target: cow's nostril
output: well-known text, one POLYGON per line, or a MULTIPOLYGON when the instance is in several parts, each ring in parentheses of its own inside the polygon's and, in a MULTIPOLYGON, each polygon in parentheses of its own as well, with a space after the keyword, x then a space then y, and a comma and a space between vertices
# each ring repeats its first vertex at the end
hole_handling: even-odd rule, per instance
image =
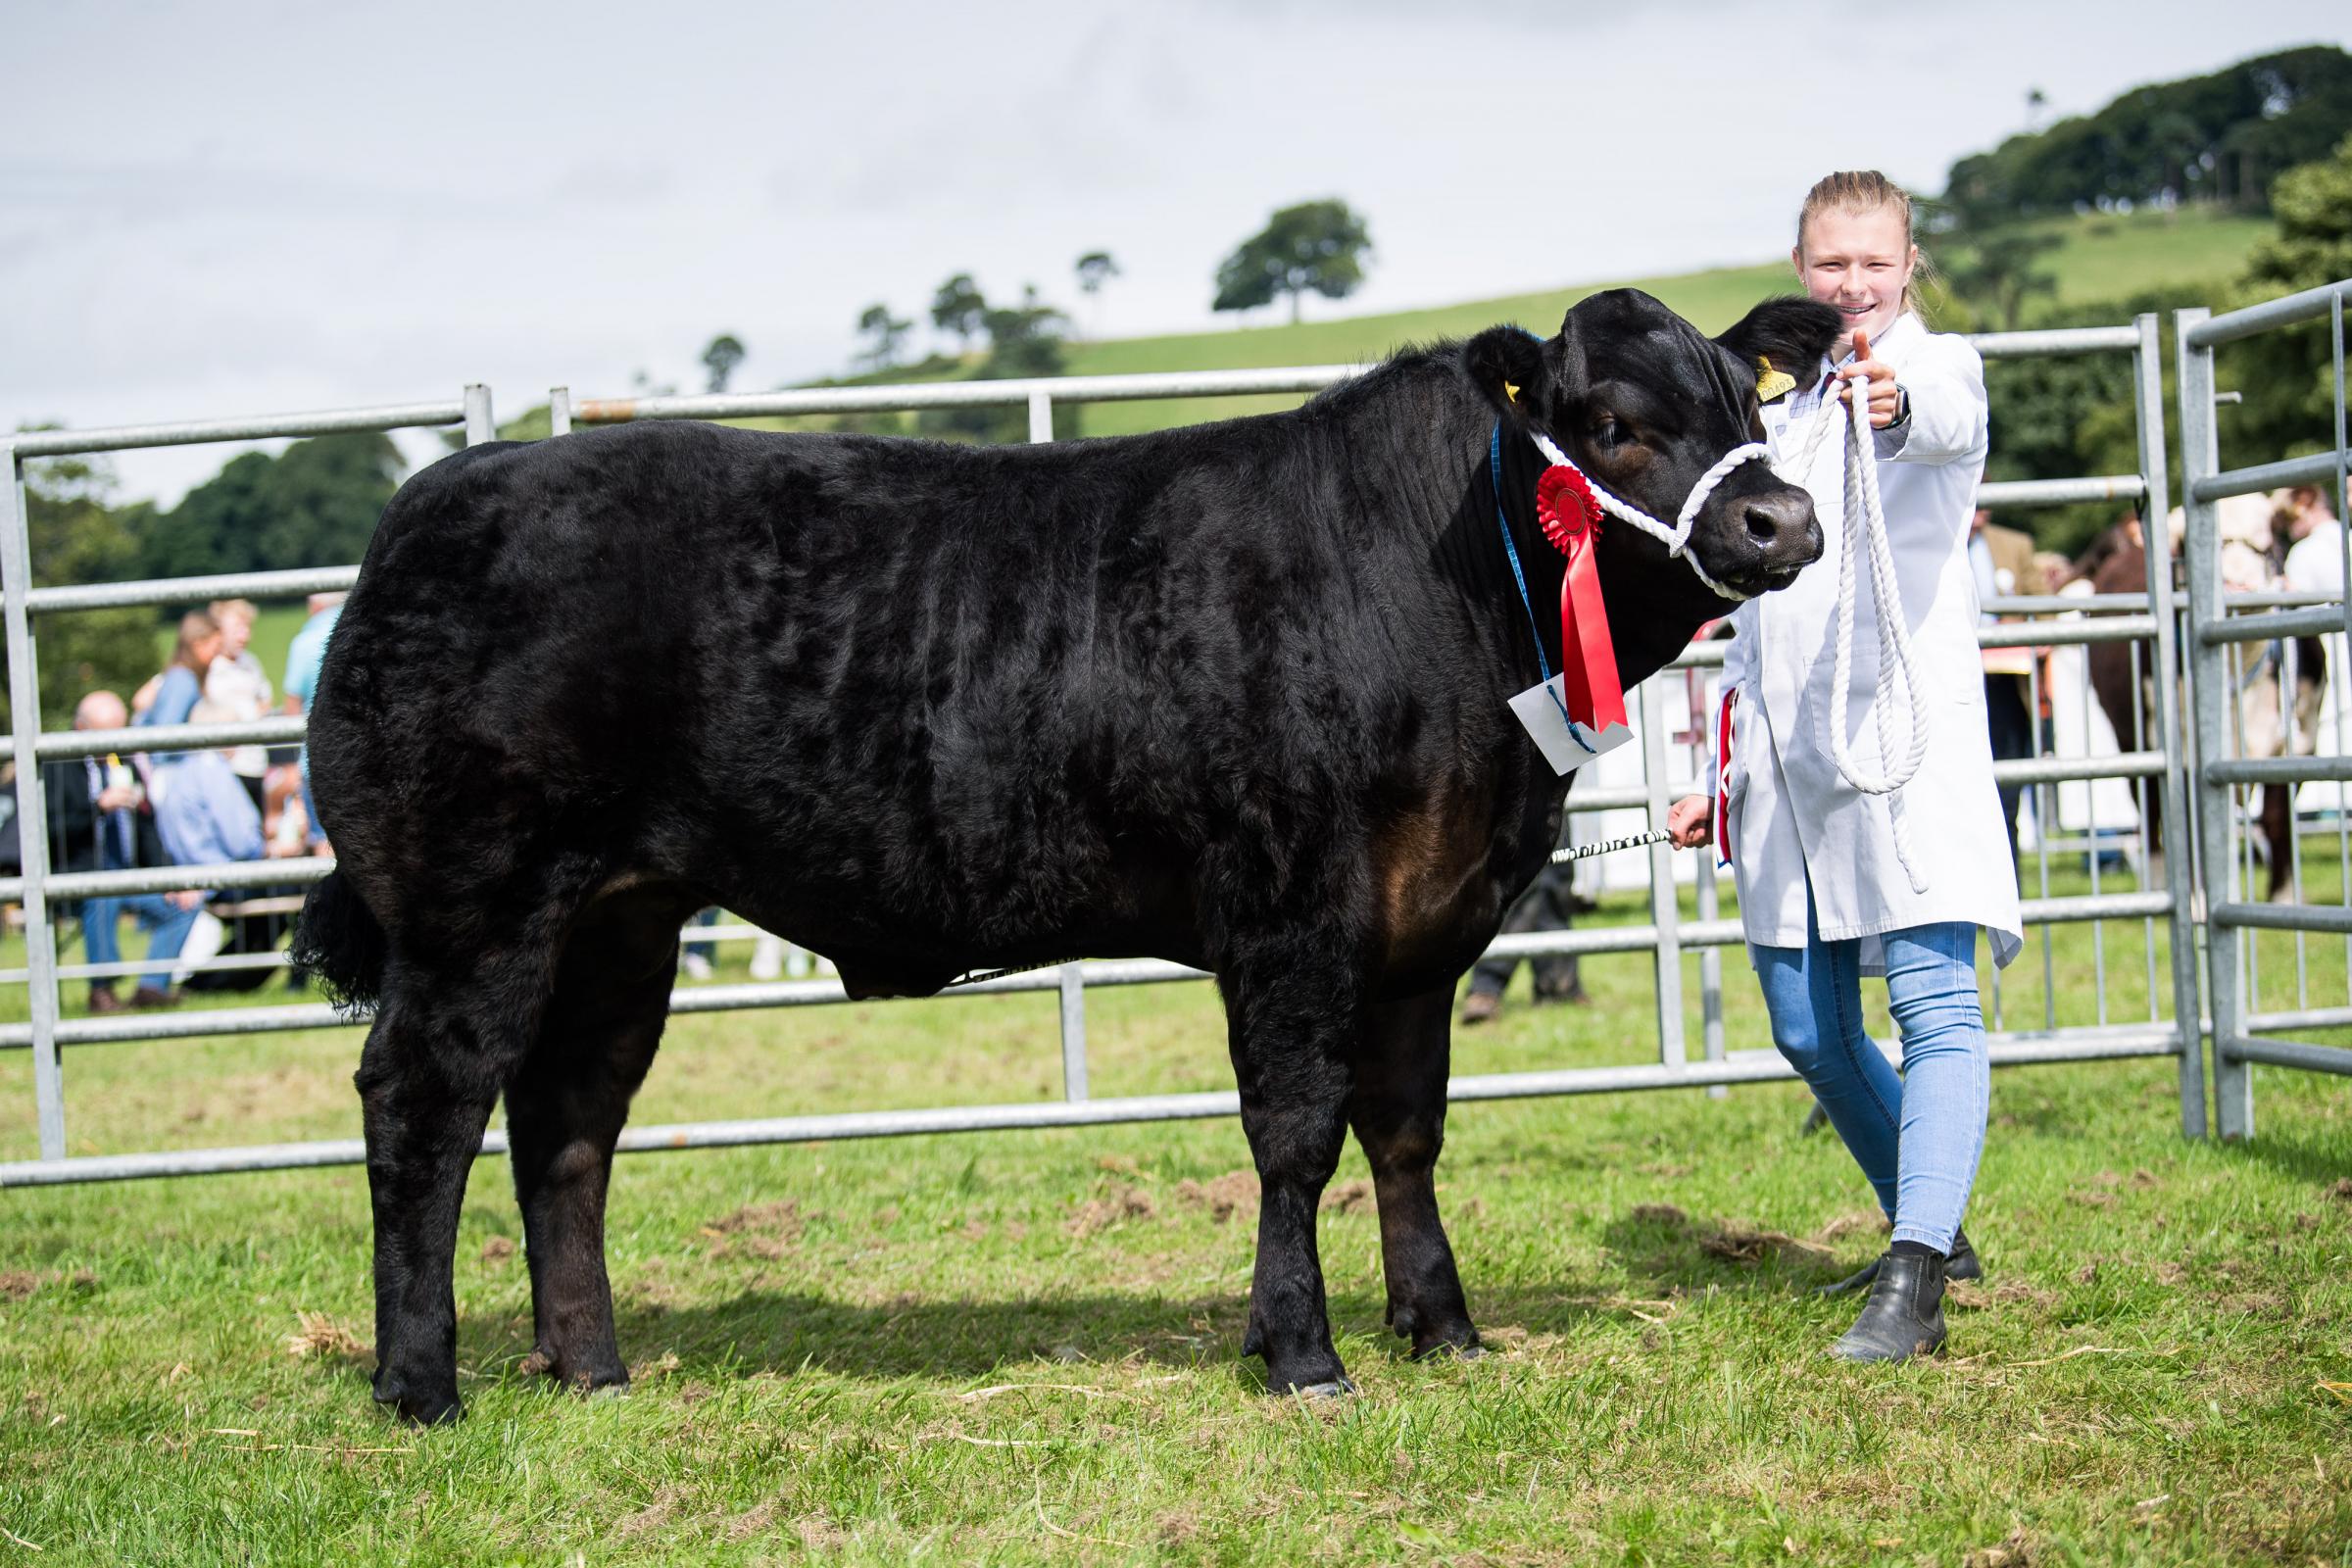
POLYGON ((1749 540, 1761 547, 1769 547, 1778 541, 1781 519, 1762 505, 1751 505, 1744 509, 1744 523, 1749 540))

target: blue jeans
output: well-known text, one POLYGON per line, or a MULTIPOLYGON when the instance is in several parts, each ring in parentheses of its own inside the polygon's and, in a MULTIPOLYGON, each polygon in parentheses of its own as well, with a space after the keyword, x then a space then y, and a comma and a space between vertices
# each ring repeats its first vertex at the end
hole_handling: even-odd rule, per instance
MULTIPOLYGON (((125 897, 91 899, 82 904, 81 916, 86 956, 91 964, 110 964, 122 960, 117 927, 120 917, 125 912, 150 933, 146 956, 153 962, 176 958, 200 912, 198 908, 179 908, 158 894, 125 897)), ((162 969, 140 977, 139 986, 169 991, 172 966, 166 960, 162 969)), ((112 985, 111 979, 95 983, 112 985)))
POLYGON ((1750 945, 1778 1048, 1808 1083, 1894 1224, 1893 1237, 1948 1252, 1963 1216, 1983 1150, 1989 1099, 1989 1061, 1975 974, 1976 925, 1941 922, 1884 935, 1889 1006, 1904 1048, 1901 1078, 1864 1033, 1860 1010, 1860 941, 1824 942, 1808 889, 1808 945, 1800 950, 1750 945))

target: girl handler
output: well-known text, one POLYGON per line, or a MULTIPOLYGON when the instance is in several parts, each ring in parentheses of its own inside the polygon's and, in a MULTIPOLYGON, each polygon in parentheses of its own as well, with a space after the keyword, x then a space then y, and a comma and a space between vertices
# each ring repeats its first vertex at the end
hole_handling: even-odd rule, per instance
POLYGON ((1718 801, 1694 797, 1677 803, 1668 824, 1685 847, 1710 842, 1722 822, 1748 943, 1779 1049, 1810 1085, 1894 1224, 1890 1251, 1846 1286, 1872 1285, 1866 1306, 1833 1353, 1854 1360, 1898 1360, 1941 1347, 1944 1280, 1981 1272, 1959 1229, 1985 1135, 1989 1073, 1974 965, 1980 928, 2002 965, 2023 946, 2015 873, 1991 766, 1975 626, 1980 614, 1966 540, 1987 447, 1987 410, 1979 356, 1960 338, 1929 332, 1911 307, 1916 259, 1908 197, 1877 172, 1840 172, 1820 181, 1803 202, 1793 262, 1809 295, 1845 313, 1853 351, 1805 397, 1776 396, 1775 373, 1759 368, 1767 434, 1786 465, 1819 418, 1843 419, 1825 399, 1859 395, 1873 432, 1886 538, 1915 655, 1915 693, 1890 668, 1883 682, 1870 571, 1855 570, 1851 664, 1843 707, 1847 761, 1839 763, 1830 734, 1846 500, 1842 423, 1816 448, 1806 483, 1823 523, 1827 553, 1790 587, 1741 604, 1725 664, 1718 801), (1863 973, 1884 974, 1904 1053, 1901 1079, 1863 1033, 1858 981, 1863 973), (1901 770, 1914 711, 1926 730, 1924 758, 1906 785, 1887 794, 1864 793, 1847 775, 1880 785, 1901 770), (1882 730, 1877 705, 1896 704, 1882 730))

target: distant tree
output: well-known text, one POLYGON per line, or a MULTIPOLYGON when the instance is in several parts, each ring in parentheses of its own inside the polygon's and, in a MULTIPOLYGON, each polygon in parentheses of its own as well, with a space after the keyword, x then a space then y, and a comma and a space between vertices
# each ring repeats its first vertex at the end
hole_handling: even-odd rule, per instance
POLYGON ((969 273, 957 273, 945 280, 936 292, 930 308, 930 318, 937 331, 956 335, 963 352, 969 354, 973 337, 980 331, 989 305, 969 273))
POLYGON ((1292 322, 1298 321, 1300 297, 1310 291, 1332 299, 1344 298, 1361 284, 1370 245, 1367 224, 1344 201, 1331 199, 1300 204, 1275 212, 1264 229, 1245 240, 1217 269, 1213 311, 1245 311, 1271 303, 1278 294, 1289 297, 1292 322))
MULTIPOLYGON (((1043 301, 1034 285, 1026 285, 1019 306, 993 308, 985 312, 980 324, 990 339, 990 352, 973 373, 973 379, 991 380, 1055 376, 1063 373, 1066 365, 1063 348, 1069 320, 1064 312, 1043 301)), ((929 411, 919 422, 926 433, 1000 442, 1025 440, 1028 430, 1026 410, 1017 408, 973 408, 929 411)))
POLYGON ((2022 323, 2025 306, 2030 297, 2055 297, 2056 275, 2035 267, 2035 259, 2062 245, 2059 235, 2032 232, 2013 226, 1984 231, 1971 236, 1965 249, 1943 266, 1948 286, 1978 319, 1996 323, 2000 330, 2017 330, 2022 323))
MULTIPOLYGON (((2232 466, 2312 452, 2333 444, 2333 364, 2325 321, 2314 326, 2261 334, 2225 349, 2218 372, 2225 386, 2242 390, 2243 403, 2225 417, 2225 444, 2232 466)), ((2276 232, 2255 246, 2234 303, 2252 303, 2352 276, 2352 136, 2347 136, 2330 157, 2286 172, 2269 192, 2276 232)))
POLYGON ((913 324, 910 320, 894 317, 886 304, 877 303, 868 307, 858 319, 858 331, 868 341, 860 357, 869 368, 879 370, 897 365, 906 338, 913 324))
POLYGON ((714 394, 724 392, 734 371, 746 356, 745 346, 732 334, 722 333, 711 340, 700 359, 708 373, 708 391, 714 394))
POLYGON ((231 460, 215 477, 189 491, 179 504, 144 531, 140 574, 160 577, 355 564, 360 561, 405 467, 399 451, 385 434, 371 432, 323 436, 294 443, 276 457, 250 451, 231 460))
MULTIPOLYGON (((79 457, 27 464, 24 480, 32 584, 47 586, 125 580, 139 574, 138 543, 153 520, 153 508, 143 503, 119 508, 110 503, 114 475, 101 464, 79 457)), ((126 698, 157 666, 153 615, 146 609, 128 608, 47 617, 40 623, 38 646, 39 704, 44 724, 55 729, 70 724, 74 706, 88 691, 106 687, 126 698)), ((0 679, 0 722, 10 714, 8 690, 0 679)))
POLYGON ((2121 205, 2200 201, 2259 209, 2272 179, 2286 169, 2321 159, 2352 128, 2352 56, 2331 45, 2312 45, 2241 61, 2212 74, 2132 88, 2089 116, 2068 117, 1952 164, 1944 199, 1968 228, 1983 228, 2017 219, 2121 205))
POLYGON ((1099 337, 1101 328, 1099 297, 1103 284, 1121 274, 1121 270, 1109 253, 1098 249, 1081 256, 1073 266, 1080 290, 1092 302, 1098 302, 1093 313, 1095 318, 1090 328, 1099 337))

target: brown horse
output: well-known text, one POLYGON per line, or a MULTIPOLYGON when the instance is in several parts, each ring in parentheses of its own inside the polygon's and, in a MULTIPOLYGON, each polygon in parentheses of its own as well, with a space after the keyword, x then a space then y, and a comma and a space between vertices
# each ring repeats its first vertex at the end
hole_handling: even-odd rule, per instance
MULTIPOLYGON (((2112 642, 2085 645, 2089 683, 2120 744, 2129 749, 2150 749, 2155 735, 2153 705, 2157 680, 2151 653, 2140 654, 2135 687, 2132 644, 2112 642)), ((2102 532, 2074 564, 2068 580, 2088 579, 2096 595, 2137 593, 2146 588, 2146 558, 2141 525, 2136 517, 2128 517, 2102 532)), ((2267 897, 2276 902, 2289 896, 2293 824, 2292 784, 2264 785, 2258 823, 2267 853, 2268 874, 2267 897)), ((2141 830, 2149 866, 2146 879, 2152 885, 2161 880, 2163 777, 2149 777, 2141 803, 2141 830)), ((2295 640, 2298 696, 2314 694, 2325 685, 2325 646, 2315 638, 2295 640)), ((2267 663, 2241 679, 2238 700, 2241 706, 2262 682, 2268 681, 2276 692, 2283 687, 2278 649, 2274 645, 2267 663)), ((2267 756, 2284 749, 2283 724, 2269 739, 2267 756)), ((2297 701, 2298 714, 2310 711, 2313 705, 2297 701)))

